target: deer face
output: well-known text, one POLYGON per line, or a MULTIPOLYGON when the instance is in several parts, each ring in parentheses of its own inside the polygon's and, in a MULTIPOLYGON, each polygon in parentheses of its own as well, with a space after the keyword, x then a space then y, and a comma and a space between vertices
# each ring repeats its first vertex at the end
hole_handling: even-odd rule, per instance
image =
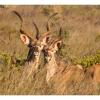
POLYGON ((45 57, 48 63, 50 61, 54 58, 55 58, 55 54, 56 56, 57 52, 61 46, 62 42, 61 40, 56 40, 58 41, 55 41, 49 46, 44 50, 45 54, 45 57))
POLYGON ((28 56, 27 57, 27 61, 30 61, 34 59, 34 60, 38 60, 45 45, 46 47, 48 39, 49 38, 48 35, 44 36, 41 40, 34 40, 25 34, 20 34, 20 38, 21 40, 24 44, 25 45, 29 48, 28 56))

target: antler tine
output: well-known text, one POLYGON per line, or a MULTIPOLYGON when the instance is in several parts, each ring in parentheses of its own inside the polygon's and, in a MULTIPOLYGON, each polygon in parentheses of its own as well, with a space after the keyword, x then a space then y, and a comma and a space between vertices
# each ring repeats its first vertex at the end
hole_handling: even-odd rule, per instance
POLYGON ((58 36, 61 38, 62 34, 62 27, 60 27, 59 34, 58 36))
POLYGON ((34 27, 35 25, 36 33, 36 39, 39 40, 40 34, 39 30, 37 26, 33 20, 34 27))
POLYGON ((59 13, 53 13, 55 14, 51 15, 47 21, 46 27, 47 31, 50 31, 50 28, 49 23, 50 19, 58 14, 59 13))

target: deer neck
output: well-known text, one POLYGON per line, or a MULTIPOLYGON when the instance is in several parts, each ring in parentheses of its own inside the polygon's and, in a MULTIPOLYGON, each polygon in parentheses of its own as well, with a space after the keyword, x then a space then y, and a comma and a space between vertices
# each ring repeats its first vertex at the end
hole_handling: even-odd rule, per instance
POLYGON ((34 63, 35 69, 38 69, 40 63, 40 59, 41 53, 42 53, 43 45, 39 48, 38 56, 35 57, 34 63))
POLYGON ((50 61, 48 63, 49 66, 53 65, 51 66, 57 66, 56 59, 55 55, 52 55, 52 57, 50 61))
POLYGON ((41 51, 39 51, 39 53, 34 62, 35 69, 38 69, 40 62, 41 51))
POLYGON ((52 76, 53 78, 53 76, 56 72, 58 65, 57 65, 55 56, 54 54, 49 62, 48 61, 47 68, 47 74, 46 78, 47 82, 47 84, 52 76))
POLYGON ((28 71, 29 71, 27 78, 29 78, 29 77, 35 70, 36 72, 38 68, 40 63, 40 61, 39 63, 41 53, 40 51, 37 57, 36 55, 33 63, 33 61, 29 63, 29 67, 30 66, 28 71))

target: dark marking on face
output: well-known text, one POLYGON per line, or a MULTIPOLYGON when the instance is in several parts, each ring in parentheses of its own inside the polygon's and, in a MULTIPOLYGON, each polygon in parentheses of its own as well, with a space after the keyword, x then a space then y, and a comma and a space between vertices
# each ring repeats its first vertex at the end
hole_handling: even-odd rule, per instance
POLYGON ((26 61, 29 62, 33 59, 34 59, 34 49, 35 48, 31 47, 28 52, 28 53, 26 61))

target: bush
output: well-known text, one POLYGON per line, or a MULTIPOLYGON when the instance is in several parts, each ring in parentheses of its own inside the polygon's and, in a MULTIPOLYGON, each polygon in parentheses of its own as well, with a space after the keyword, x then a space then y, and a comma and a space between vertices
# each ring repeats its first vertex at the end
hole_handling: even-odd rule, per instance
POLYGON ((11 58, 10 55, 4 53, 0 53, 0 62, 1 62, 7 65, 11 62, 11 58))
POLYGON ((12 57, 13 56, 5 53, 0 53, 0 62, 6 65, 15 65, 16 67, 21 66, 24 64, 25 60, 25 59, 20 58, 12 57))
POLYGON ((79 64, 85 67, 87 67, 91 66, 95 64, 99 64, 100 62, 100 51, 95 55, 85 56, 82 58, 76 59, 72 62, 74 62, 74 64, 79 64))

